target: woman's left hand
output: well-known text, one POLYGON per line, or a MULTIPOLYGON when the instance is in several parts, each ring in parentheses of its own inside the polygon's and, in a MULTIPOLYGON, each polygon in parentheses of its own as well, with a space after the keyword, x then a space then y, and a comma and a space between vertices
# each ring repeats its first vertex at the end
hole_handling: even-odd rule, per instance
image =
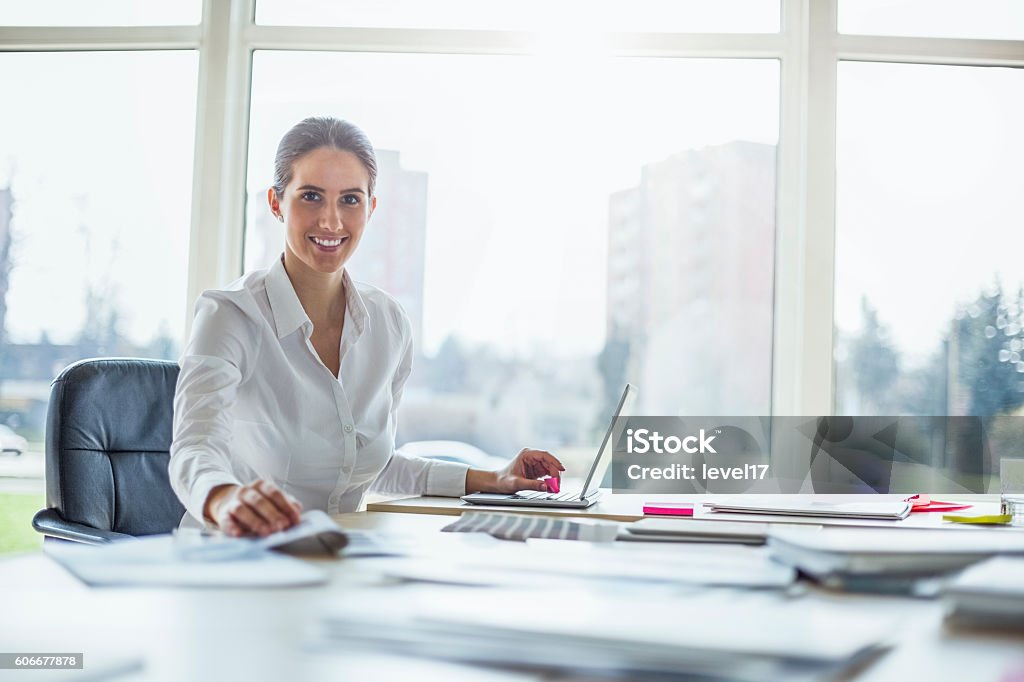
POLYGON ((485 471, 470 469, 467 475, 466 485, 467 493, 478 492, 513 493, 523 490, 548 491, 548 486, 540 477, 549 476, 558 479, 564 468, 560 461, 548 452, 539 450, 523 449, 507 466, 496 471, 485 471))

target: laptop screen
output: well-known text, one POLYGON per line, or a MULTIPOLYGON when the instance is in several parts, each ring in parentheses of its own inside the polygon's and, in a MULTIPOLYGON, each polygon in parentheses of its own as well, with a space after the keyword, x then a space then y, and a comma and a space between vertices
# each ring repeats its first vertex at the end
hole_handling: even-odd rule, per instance
POLYGON ((609 425, 582 490, 581 499, 588 497, 598 489, 611 462, 615 443, 619 441, 627 420, 618 418, 632 415, 632 409, 636 394, 636 390, 632 385, 627 384, 612 416, 609 425))

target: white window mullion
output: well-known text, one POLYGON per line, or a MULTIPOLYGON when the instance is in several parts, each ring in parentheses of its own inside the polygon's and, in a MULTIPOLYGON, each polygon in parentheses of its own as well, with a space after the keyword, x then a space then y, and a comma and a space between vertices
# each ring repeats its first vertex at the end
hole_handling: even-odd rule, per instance
POLYGON ((956 39, 850 35, 838 35, 836 43, 838 60, 877 61, 904 63, 979 66, 1000 66, 1019 67, 1024 66, 1024 41, 956 39))
POLYGON ((807 415, 830 414, 833 408, 833 314, 835 222, 836 28, 836 0, 785 0, 783 7, 783 30, 786 42, 782 71, 781 123, 778 168, 778 201, 775 275, 775 303, 773 357, 773 413, 777 415, 807 415))
POLYGON ((204 4, 197 104, 196 134, 186 324, 186 339, 190 332, 193 306, 200 293, 206 289, 220 287, 241 274, 245 195, 245 182, 251 73, 251 50, 244 40, 244 33, 252 21, 255 0, 206 0, 204 4))
POLYGON ((16 27, 0 26, 0 52, 57 51, 88 51, 196 49, 200 40, 200 26, 114 27, 16 27))

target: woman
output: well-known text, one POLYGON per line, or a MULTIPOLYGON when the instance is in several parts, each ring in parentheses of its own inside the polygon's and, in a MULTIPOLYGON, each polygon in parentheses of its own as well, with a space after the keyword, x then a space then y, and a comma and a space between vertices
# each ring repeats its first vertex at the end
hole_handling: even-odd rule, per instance
POLYGON ((461 464, 410 457, 395 450, 396 415, 413 356, 410 321, 395 300, 374 287, 352 281, 345 268, 376 206, 376 162, 372 146, 360 128, 335 118, 305 118, 284 136, 276 153, 274 183, 268 191, 270 209, 285 228, 285 251, 270 269, 249 273, 223 290, 206 290, 198 299, 192 334, 182 358, 174 406, 174 432, 169 469, 171 484, 188 512, 182 524, 202 521, 232 535, 265 535, 298 523, 301 508, 322 509, 331 514, 356 510, 367 491, 456 496, 475 491, 504 492, 547 489, 540 476, 558 477, 564 467, 548 452, 524 449, 501 471, 480 471, 461 464))

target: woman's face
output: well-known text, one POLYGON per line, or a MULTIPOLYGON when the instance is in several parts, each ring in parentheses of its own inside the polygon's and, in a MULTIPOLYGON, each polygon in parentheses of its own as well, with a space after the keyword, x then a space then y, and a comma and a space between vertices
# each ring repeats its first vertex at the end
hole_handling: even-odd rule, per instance
POLYGON ((362 162, 352 153, 331 148, 321 147, 301 157, 293 163, 293 178, 280 197, 272 188, 269 192, 271 210, 284 221, 286 229, 286 249, 312 270, 323 273, 334 273, 342 269, 355 250, 376 204, 376 198, 368 196, 369 174, 362 162))

